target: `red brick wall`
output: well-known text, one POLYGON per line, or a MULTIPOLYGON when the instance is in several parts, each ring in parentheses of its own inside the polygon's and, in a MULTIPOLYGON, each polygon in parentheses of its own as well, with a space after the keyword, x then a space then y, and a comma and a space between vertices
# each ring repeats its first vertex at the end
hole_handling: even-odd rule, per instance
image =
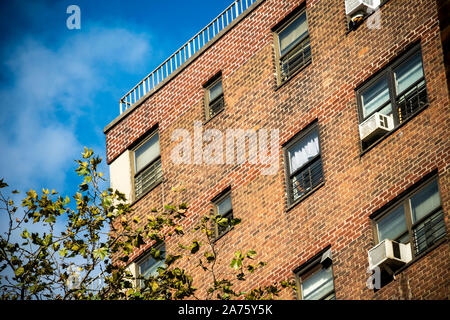
MULTIPOLYGON (((233 251, 255 249, 268 265, 248 279, 241 289, 294 277, 292 271, 328 245, 332 247, 336 294, 338 299, 352 299, 449 298, 449 250, 447 241, 404 270, 396 279, 376 293, 366 288, 367 251, 375 244, 369 215, 386 204, 434 169, 438 170, 442 202, 448 231, 450 202, 449 181, 449 102, 436 4, 434 0, 403 1, 391 0, 381 7, 381 29, 368 29, 364 23, 355 31, 347 33, 344 0, 307 1, 307 12, 312 51, 312 63, 279 88, 276 81, 274 41, 271 28, 303 1, 267 0, 165 86, 106 133, 107 153, 109 163, 148 129, 159 123, 161 153, 164 182, 135 204, 137 215, 145 217, 154 206, 183 198, 191 207, 184 223, 186 230, 211 208, 210 200, 231 184, 234 215, 244 221, 218 241, 219 252, 223 252, 218 264, 218 271, 226 274, 233 251), (280 129, 279 168, 277 175, 260 175, 258 165, 174 165, 169 155, 176 143, 170 140, 174 129, 185 128, 193 135, 194 121, 203 121, 203 83, 222 69, 225 104, 225 111, 204 125, 204 129, 272 129, 280 129), (365 154, 361 155, 355 88, 399 55, 410 45, 417 42, 421 43, 428 97, 430 106, 365 154), (318 118, 325 184, 291 210, 287 210, 284 165, 281 145, 314 120, 318 118), (176 195, 170 190, 181 183, 188 189, 181 195, 176 195)), ((167 243, 168 249, 176 250, 178 239, 167 243)), ((200 276, 201 270, 186 262, 188 268, 200 276)), ((283 298, 295 298, 291 292, 284 292, 283 298)), ((205 288, 205 280, 195 283, 200 288, 205 288)), ((183 239, 186 244, 189 238, 200 237, 199 233, 183 239)))

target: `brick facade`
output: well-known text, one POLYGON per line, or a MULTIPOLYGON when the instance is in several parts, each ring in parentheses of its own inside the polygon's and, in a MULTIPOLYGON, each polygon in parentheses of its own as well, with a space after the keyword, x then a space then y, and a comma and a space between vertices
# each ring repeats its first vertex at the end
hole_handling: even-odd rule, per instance
MULTIPOLYGON (((271 28, 304 1, 294 0, 264 0, 254 10, 170 81, 150 95, 142 104, 118 119, 106 131, 107 155, 109 165, 136 140, 158 123, 164 181, 134 204, 137 216, 146 217, 152 209, 170 201, 186 201, 191 208, 182 223, 187 231, 211 208, 210 200, 230 185, 234 216, 241 218, 242 222, 217 242, 219 252, 218 272, 227 272, 234 251, 256 249, 259 259, 268 262, 267 266, 251 276, 240 290, 294 277, 294 270, 330 244, 332 249, 334 282, 337 299, 446 299, 450 298, 449 245, 447 240, 407 267, 391 282, 376 292, 366 287, 367 251, 375 245, 370 216, 431 172, 437 170, 448 240, 450 197, 449 137, 450 125, 449 99, 436 0, 390 0, 381 6, 381 29, 371 29, 364 23, 354 31, 348 32, 343 0, 307 1, 306 6, 313 61, 281 86, 277 85, 275 44, 271 28), (203 130, 213 128, 225 133, 227 129, 280 129, 279 169, 276 175, 261 175, 259 166, 246 163, 238 165, 173 164, 170 153, 177 143, 171 140, 173 131, 180 128, 187 129, 193 135, 195 121, 204 122, 204 83, 218 72, 222 71, 225 110, 203 125, 203 130), (355 89, 412 45, 421 44, 429 106, 368 151, 362 154, 358 128, 358 112, 355 89), (302 201, 291 208, 287 205, 285 169, 282 146, 314 120, 318 121, 325 183, 302 201), (182 195, 173 193, 171 189, 181 183, 187 189, 182 195)), ((195 261, 184 265, 193 273, 202 274, 195 261)), ((166 244, 169 249, 177 250, 178 239, 166 244)), ((285 291, 281 298, 294 299, 295 294, 285 291)), ((206 285, 202 280, 194 284, 201 289, 206 285)), ((200 233, 186 236, 185 243, 192 237, 200 237, 200 233)))

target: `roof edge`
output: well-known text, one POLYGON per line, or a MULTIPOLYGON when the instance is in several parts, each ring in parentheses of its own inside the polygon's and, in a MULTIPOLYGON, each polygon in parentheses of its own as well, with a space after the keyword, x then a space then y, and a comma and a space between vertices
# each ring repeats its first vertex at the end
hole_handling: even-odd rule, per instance
POLYGON ((160 83, 153 89, 145 94, 145 95, 134 104, 128 108, 122 113, 107 125, 104 127, 103 131, 105 135, 113 128, 122 121, 135 110, 145 102, 149 98, 160 90, 183 71, 207 50, 218 41, 233 28, 244 19, 252 12, 262 3, 266 0, 256 0, 247 10, 240 15, 221 31, 198 51, 194 54, 187 60, 183 64, 160 83))

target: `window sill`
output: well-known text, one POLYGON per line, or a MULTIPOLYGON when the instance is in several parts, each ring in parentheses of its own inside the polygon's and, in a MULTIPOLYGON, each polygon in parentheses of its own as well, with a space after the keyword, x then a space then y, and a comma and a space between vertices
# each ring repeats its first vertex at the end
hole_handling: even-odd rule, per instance
POLYGON ((302 197, 291 203, 288 203, 288 205, 285 211, 285 212, 289 212, 290 211, 300 203, 302 202, 309 197, 319 189, 325 184, 325 181, 323 181, 311 190, 306 194, 302 196, 302 197))
MULTIPOLYGON (((274 91, 277 91, 284 86, 292 79, 296 77, 296 75, 302 71, 312 63, 312 57, 309 61, 302 66, 297 69, 297 70, 293 72, 291 76, 282 82, 279 82, 279 76, 277 76, 277 83, 275 87, 274 91)), ((279 62, 278 60, 277 62, 279 62)))
POLYGON ((389 137, 395 133, 410 121, 420 114, 421 113, 426 109, 428 108, 429 104, 429 103, 417 111, 414 115, 411 116, 400 124, 395 128, 381 137, 377 140, 371 145, 365 149, 361 151, 360 155, 360 159, 361 158, 367 153, 389 137))
POLYGON ((154 189, 160 185, 161 185, 164 180, 162 177, 160 180, 156 182, 151 186, 150 186, 148 190, 144 192, 140 195, 134 199, 134 200, 131 204, 131 206, 134 206, 137 202, 143 198, 149 193, 154 190, 154 189))
POLYGON ((225 111, 225 105, 224 107, 211 117, 206 120, 203 122, 203 126, 205 125, 214 119, 225 111))
POLYGON ((439 240, 434 244, 430 247, 425 250, 416 256, 409 262, 403 266, 399 269, 394 272, 394 276, 396 276, 398 275, 405 270, 425 256, 432 251, 441 245, 447 242, 447 236, 445 236, 445 237, 439 240))

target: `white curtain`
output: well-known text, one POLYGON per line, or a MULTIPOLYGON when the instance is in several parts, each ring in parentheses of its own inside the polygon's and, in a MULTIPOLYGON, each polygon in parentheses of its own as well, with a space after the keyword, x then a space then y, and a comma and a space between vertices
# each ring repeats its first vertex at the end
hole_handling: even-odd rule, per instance
POLYGON ((297 44, 297 40, 301 39, 308 31, 308 28, 306 18, 306 13, 303 13, 294 21, 279 34, 280 48, 281 55, 283 55, 296 44, 297 44))
POLYGON ((290 173, 292 173, 299 168, 305 164, 317 155, 319 154, 320 150, 319 145, 318 134, 316 130, 315 130, 310 133, 304 138, 295 145, 288 151, 290 163, 290 173))
POLYGON ((156 133, 146 142, 138 149, 135 152, 135 163, 136 169, 135 167, 136 172, 140 171, 143 168, 149 163, 155 159, 160 155, 159 136, 160 134, 156 133))

